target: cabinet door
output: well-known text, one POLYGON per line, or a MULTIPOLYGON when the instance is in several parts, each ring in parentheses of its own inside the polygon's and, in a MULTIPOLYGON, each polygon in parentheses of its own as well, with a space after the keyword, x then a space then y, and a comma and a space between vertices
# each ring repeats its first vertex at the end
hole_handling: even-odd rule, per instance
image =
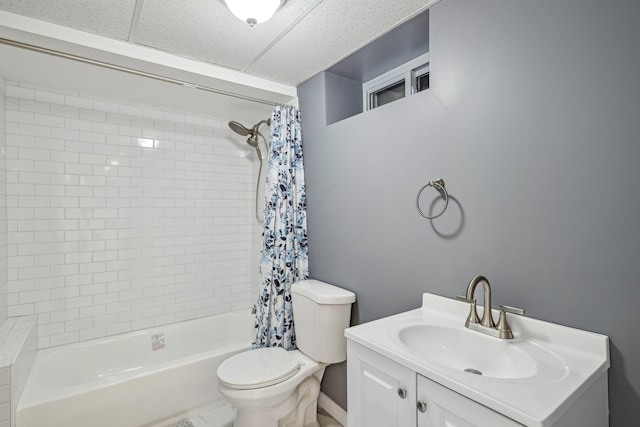
POLYGON ((348 427, 416 427, 415 393, 416 373, 355 343, 348 341, 348 357, 347 362, 348 376, 348 427))
POLYGON ((522 425, 441 385, 422 376, 417 375, 417 399, 427 404, 425 412, 418 411, 418 427, 522 427, 522 425))

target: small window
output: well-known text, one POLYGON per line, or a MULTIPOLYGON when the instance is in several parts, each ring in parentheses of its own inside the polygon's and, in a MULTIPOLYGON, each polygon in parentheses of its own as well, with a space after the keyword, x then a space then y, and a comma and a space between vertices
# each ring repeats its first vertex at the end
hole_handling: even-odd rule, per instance
POLYGON ((415 87, 414 93, 417 93, 427 89, 429 89, 429 65, 425 63, 425 65, 415 70, 414 71, 414 89, 415 87))
POLYGON ((402 98, 405 96, 405 81, 403 80, 387 87, 371 93, 369 103, 370 101, 370 108, 375 108, 386 104, 402 98))
POLYGON ((429 88, 429 54, 427 53, 394 69, 363 84, 363 110, 368 110, 373 109, 429 88))

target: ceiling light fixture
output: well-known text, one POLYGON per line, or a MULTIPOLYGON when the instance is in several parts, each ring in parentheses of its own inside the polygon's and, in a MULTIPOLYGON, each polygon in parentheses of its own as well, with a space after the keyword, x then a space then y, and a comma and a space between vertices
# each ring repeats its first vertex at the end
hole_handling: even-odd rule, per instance
POLYGON ((230 10, 237 18, 248 23, 252 27, 256 24, 264 22, 271 18, 278 8, 282 6, 286 0, 224 0, 230 10))

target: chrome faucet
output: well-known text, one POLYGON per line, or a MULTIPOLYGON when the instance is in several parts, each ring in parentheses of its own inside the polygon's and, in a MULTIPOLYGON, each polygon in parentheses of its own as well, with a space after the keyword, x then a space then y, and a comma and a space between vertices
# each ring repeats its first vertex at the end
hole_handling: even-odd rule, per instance
MULTIPOLYGON (((474 301, 474 294, 476 286, 480 283, 482 283, 484 295, 484 308, 482 320, 480 322, 481 325, 488 328, 495 328, 495 323, 491 311, 491 288, 489 282, 484 276, 478 275, 471 280, 468 286, 466 294, 466 299, 470 301, 474 301)), ((476 313, 473 317, 471 312, 465 324, 468 328, 472 321, 472 317, 478 318, 475 303, 473 303, 471 311, 476 313)))
POLYGON ((471 305, 469 314, 465 322, 465 327, 496 337, 504 339, 513 339, 513 333, 507 321, 506 313, 522 315, 525 313, 523 309, 500 305, 500 313, 497 325, 494 321, 491 306, 491 288, 488 281, 484 276, 478 275, 471 280, 467 288, 466 297, 458 296, 457 298, 471 305), (481 321, 477 313, 476 302, 474 295, 476 287, 482 282, 484 297, 484 308, 481 321))

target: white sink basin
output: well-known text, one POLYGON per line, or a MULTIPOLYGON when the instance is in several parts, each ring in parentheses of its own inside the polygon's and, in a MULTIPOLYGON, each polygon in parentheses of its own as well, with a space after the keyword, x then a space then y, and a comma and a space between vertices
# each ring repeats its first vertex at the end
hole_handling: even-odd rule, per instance
POLYGON ((398 331, 398 341, 408 349, 429 360, 452 369, 492 378, 510 379, 530 378, 538 373, 538 364, 532 355, 524 350, 520 340, 504 340, 496 338, 463 328, 457 328, 420 324, 407 326, 398 331))

